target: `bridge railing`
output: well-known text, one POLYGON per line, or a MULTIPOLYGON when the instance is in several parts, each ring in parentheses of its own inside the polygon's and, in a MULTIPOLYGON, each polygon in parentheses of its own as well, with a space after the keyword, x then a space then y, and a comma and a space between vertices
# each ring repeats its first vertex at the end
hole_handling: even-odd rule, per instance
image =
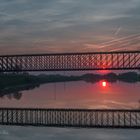
POLYGON ((88 127, 107 128, 140 128, 140 110, 101 110, 81 109, 30 109, 4 108, 0 108, 0 124, 3 125, 24 125, 43 126, 48 126, 67 127, 88 127))

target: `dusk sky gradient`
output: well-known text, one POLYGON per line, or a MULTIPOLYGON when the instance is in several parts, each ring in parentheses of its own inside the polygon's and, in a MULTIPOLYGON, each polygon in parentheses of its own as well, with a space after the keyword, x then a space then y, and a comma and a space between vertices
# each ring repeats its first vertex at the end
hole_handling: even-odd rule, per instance
POLYGON ((37 53, 68 52, 72 52, 105 51, 135 50, 140 50, 140 0, 0 0, 0 54, 14 54, 37 53), (120 38, 124 38, 121 41, 120 38), (111 41, 116 40, 118 41, 111 41))

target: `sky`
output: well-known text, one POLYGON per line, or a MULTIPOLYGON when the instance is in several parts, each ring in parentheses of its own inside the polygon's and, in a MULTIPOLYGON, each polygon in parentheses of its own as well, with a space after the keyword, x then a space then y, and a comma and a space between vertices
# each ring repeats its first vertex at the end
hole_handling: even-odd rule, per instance
POLYGON ((39 53, 46 53, 77 52, 110 51, 133 50, 140 50, 140 0, 0 0, 0 54, 16 54, 39 53))

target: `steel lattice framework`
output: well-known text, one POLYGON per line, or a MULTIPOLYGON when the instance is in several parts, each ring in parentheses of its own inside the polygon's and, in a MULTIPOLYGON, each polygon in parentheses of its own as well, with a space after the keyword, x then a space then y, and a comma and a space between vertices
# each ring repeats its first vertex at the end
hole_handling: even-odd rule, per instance
POLYGON ((24 125, 43 126, 48 126, 67 127, 88 127, 107 128, 140 128, 140 110, 101 110, 81 109, 28 109, 8 108, 0 108, 0 124, 3 125, 24 125))
POLYGON ((106 52, 80 53, 73 53, 53 54, 44 54, 24 55, 10 55, 0 56, 0 71, 2 72, 21 71, 65 71, 84 70, 111 70, 140 69, 140 51, 130 51, 128 52, 106 52))

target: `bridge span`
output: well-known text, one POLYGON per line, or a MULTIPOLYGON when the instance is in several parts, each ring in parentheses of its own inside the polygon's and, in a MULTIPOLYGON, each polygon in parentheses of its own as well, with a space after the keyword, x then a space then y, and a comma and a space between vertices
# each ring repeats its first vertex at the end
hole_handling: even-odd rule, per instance
POLYGON ((29 125, 34 126, 38 126, 67 127, 79 127, 100 128, 135 128, 140 129, 140 110, 120 110, 114 109, 116 110, 106 109, 37 109, 29 108, 31 109, 21 108, 0 108, 0 125, 17 125, 24 126, 29 125))
POLYGON ((79 53, 71 53, 51 54, 40 54, 20 55, 6 55, 0 56, 0 72, 4 72, 23 71, 70 71, 89 70, 125 70, 140 69, 140 51, 125 51, 123 52, 99 52, 79 53))

